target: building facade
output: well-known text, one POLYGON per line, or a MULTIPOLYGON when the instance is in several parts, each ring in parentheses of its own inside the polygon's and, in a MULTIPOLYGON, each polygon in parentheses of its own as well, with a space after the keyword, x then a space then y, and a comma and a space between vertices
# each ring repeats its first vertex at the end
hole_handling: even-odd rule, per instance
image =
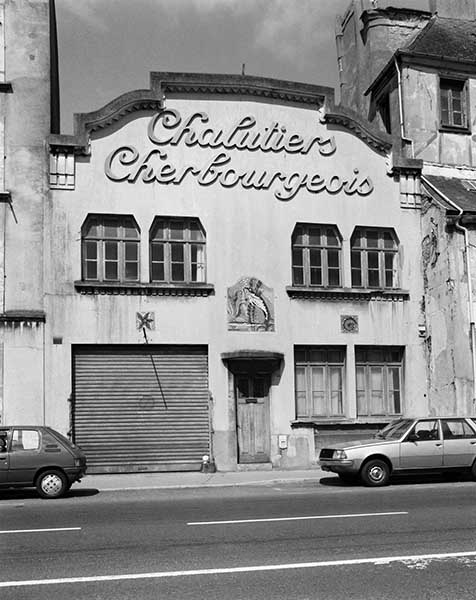
POLYGON ((335 107, 330 88, 251 77, 177 73, 152 73, 150 89, 126 93, 95 113, 76 115, 75 135, 51 137, 51 199, 48 223, 48 272, 45 285, 48 320, 46 324, 47 395, 63 406, 61 414, 52 412, 48 421, 64 431, 70 422, 75 440, 86 450, 93 470, 199 469, 203 454, 212 455, 218 469, 308 466, 315 460, 316 447, 335 435, 363 435, 397 415, 426 413, 425 344, 420 335, 422 286, 420 252, 420 196, 416 185, 412 191, 401 186, 413 174, 392 163, 390 137, 376 132, 349 112, 335 107))
POLYGON ((430 3, 430 11, 360 7, 354 2, 338 25, 337 40, 340 55, 342 100, 393 137, 394 150, 408 164, 421 169, 422 193, 422 245, 425 329, 428 392, 431 399, 429 409, 432 414, 475 414, 476 356, 474 289, 476 281, 474 248, 475 240, 474 218, 476 207, 474 192, 476 179, 474 144, 474 110, 476 94, 476 63, 475 59, 476 3, 472 0, 461 2, 442 0, 430 3), (359 95, 354 95, 348 83, 356 73, 363 74, 368 60, 377 67, 365 83, 369 86, 359 95), (382 49, 380 63, 373 61, 382 49))

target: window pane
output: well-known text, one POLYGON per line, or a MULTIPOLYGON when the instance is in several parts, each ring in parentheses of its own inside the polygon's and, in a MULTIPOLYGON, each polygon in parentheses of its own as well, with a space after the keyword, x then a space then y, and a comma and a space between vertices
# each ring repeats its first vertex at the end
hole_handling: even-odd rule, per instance
POLYGON ((332 229, 327 229, 326 233, 327 239, 327 245, 332 246, 339 246, 339 240, 337 236, 335 231, 332 229))
POLYGON ((379 265, 379 254, 376 252, 368 252, 367 255, 367 260, 369 269, 378 269, 379 265))
POLYGON ((321 250, 316 250, 312 249, 309 251, 310 261, 310 266, 313 267, 320 267, 321 265, 321 250))
POLYGON ((370 248, 377 248, 378 246, 379 236, 377 231, 374 231, 370 230, 366 232, 366 237, 367 247, 370 248))
POLYGON ((371 414, 384 414, 385 412, 383 404, 384 391, 383 378, 383 369, 380 367, 370 367, 370 379, 371 391, 370 389, 371 414))
POLYGON ((296 375, 295 373, 296 381, 296 409, 298 417, 303 417, 310 416, 308 413, 306 403, 306 373, 304 367, 296 367, 296 375))
POLYGON ((175 240, 179 240, 184 239, 184 223, 180 221, 172 221, 170 225, 170 238, 175 240))
POLYGON ((191 222, 190 227, 190 239, 193 241, 199 241, 204 240, 204 236, 202 231, 197 222, 191 222))
POLYGON ((85 265, 86 270, 85 277, 87 279, 91 279, 95 280, 98 278, 97 271, 97 263, 95 262, 88 261, 85 265))
POLYGON ((325 403, 325 388, 324 369, 321 367, 311 367, 311 376, 312 396, 313 402, 312 411, 313 415, 327 414, 325 403))
POLYGON ((371 287, 380 287, 379 275, 379 271, 377 270, 370 270, 369 268, 368 273, 368 286, 371 287))
POLYGON ((138 236, 138 232, 134 222, 129 219, 125 221, 124 226, 124 237, 129 238, 137 238, 138 236))
POLYGON ((304 268, 294 267, 292 271, 293 275, 293 285, 303 285, 304 283, 304 268))
POLYGON ((115 238, 119 237, 118 226, 118 225, 117 221, 113 220, 114 221, 106 220, 104 222, 104 237, 107 238, 115 238))
POLYGON ((318 228, 310 228, 309 231, 309 245, 312 245, 317 246, 321 245, 321 230, 318 228))
POLYGON ((366 392, 365 371, 365 367, 356 367, 356 385, 357 407, 357 415, 368 415, 368 410, 366 404, 366 392))
POLYGON ((105 266, 105 279, 110 280, 117 280, 118 278, 118 267, 117 262, 114 262, 106 261, 105 266))
POLYGON ((328 272, 328 285, 332 287, 338 287, 341 285, 340 280, 340 271, 337 269, 329 269, 328 272))
POLYGON ((164 259, 164 244, 154 243, 151 246, 151 255, 152 261, 161 261, 161 263, 164 259))
POLYGON ((339 415, 343 413, 342 394, 342 367, 329 367, 329 378, 331 398, 331 413, 335 415, 339 415))
POLYGON ((138 278, 138 266, 137 262, 126 262, 125 265, 125 276, 126 280, 137 280, 138 278))
POLYGON ((155 239, 164 240, 166 236, 165 235, 165 222, 163 221, 157 221, 153 231, 152 239, 155 239))
POLYGON ((384 232, 384 238, 383 236, 384 242, 384 247, 387 248, 393 248, 395 247, 395 243, 393 238, 390 232, 384 232))
POLYGON ((292 252, 292 262, 293 266, 302 266, 303 264, 303 254, 304 250, 301 248, 294 248, 292 252))
POLYGON ((105 242, 105 256, 106 260, 117 260, 118 258, 118 243, 116 242, 105 242))
POLYGON ((99 233, 98 232, 98 225, 97 220, 89 220, 87 226, 87 227, 84 232, 84 237, 98 237, 99 233))
POLYGON ((96 260, 97 258, 97 242, 93 241, 88 241, 84 243, 85 254, 85 258, 89 260, 96 260))
POLYGON ((205 246, 201 244, 200 245, 192 244, 191 247, 191 280, 194 282, 205 282, 205 246))
POLYGON ((165 281, 165 277, 164 264, 158 263, 153 263, 152 266, 151 271, 151 275, 152 281, 165 281))
POLYGON ((172 281, 183 281, 185 280, 184 269, 184 265, 179 263, 174 263, 173 262, 171 272, 172 270, 172 281))
POLYGON ((304 235, 303 228, 301 227, 296 227, 294 231, 293 239, 293 243, 301 245, 304 244, 304 235))
POLYGON ((335 250, 328 250, 327 253, 327 258, 328 266, 331 267, 338 268, 339 266, 339 251, 335 250))
POLYGON ((183 262, 184 260, 184 245, 182 244, 171 244, 171 258, 173 262, 183 262))
POLYGON ((126 242, 125 245, 125 259, 130 261, 139 259, 138 258, 138 244, 134 242, 126 242))

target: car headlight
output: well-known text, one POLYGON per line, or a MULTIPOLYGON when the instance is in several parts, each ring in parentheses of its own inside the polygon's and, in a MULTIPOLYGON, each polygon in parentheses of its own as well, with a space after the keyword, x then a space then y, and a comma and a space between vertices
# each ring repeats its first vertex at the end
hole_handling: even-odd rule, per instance
POLYGON ((344 450, 334 450, 333 457, 333 459, 341 460, 342 459, 347 459, 347 456, 344 450))

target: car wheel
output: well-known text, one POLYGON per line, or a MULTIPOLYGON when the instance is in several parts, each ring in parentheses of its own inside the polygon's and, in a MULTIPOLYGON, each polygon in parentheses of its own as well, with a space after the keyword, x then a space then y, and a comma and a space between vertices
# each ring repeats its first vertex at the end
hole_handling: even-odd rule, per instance
POLYGON ((378 459, 371 459, 363 465, 361 472, 361 479, 365 485, 373 487, 383 486, 388 483, 390 476, 390 469, 388 465, 385 461, 378 459))
POLYGON ((36 484, 36 488, 40 496, 47 499, 60 498, 69 488, 66 476, 61 471, 52 469, 43 472, 37 477, 36 484))

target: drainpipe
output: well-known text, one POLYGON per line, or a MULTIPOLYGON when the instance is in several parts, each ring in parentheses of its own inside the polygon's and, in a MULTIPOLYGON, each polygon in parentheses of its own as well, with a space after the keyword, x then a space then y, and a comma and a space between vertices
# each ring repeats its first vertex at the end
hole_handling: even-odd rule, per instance
POLYGON ((455 227, 459 230, 463 232, 465 249, 467 277, 468 297, 468 309, 470 325, 470 335, 472 358, 473 386, 473 407, 476 402, 476 342, 475 325, 473 303, 473 290, 471 276, 469 252, 470 246, 468 229, 461 224, 461 220, 463 215, 463 209, 439 190, 422 175, 421 180, 458 211, 458 216, 455 223, 455 227))
POLYGON ((402 141, 410 143, 411 149, 411 157, 414 158, 414 144, 412 139, 406 137, 405 132, 405 128, 403 107, 403 103, 402 82, 401 72, 396 56, 394 58, 394 62, 397 74, 398 94, 399 110, 400 132, 401 137, 402 141))

